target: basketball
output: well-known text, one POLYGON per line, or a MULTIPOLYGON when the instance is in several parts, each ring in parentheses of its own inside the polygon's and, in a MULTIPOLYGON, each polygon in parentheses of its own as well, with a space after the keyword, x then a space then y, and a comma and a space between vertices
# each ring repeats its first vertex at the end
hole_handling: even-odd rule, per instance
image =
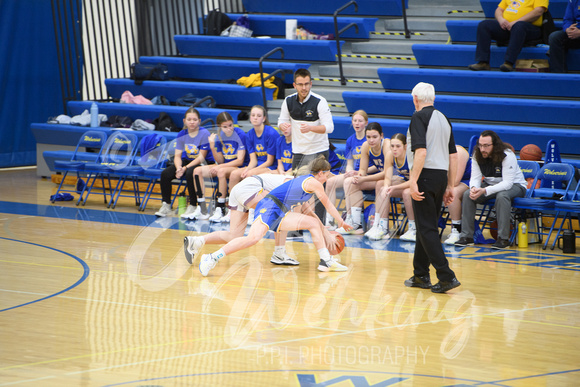
POLYGON ((330 234, 335 238, 338 243, 338 246, 333 250, 329 249, 330 256, 331 255, 337 255, 341 253, 344 249, 345 245, 345 241, 342 235, 339 233, 335 231, 330 231, 330 234))
POLYGON ((520 151, 520 159, 522 160, 537 161, 541 161, 543 153, 539 146, 538 146, 534 144, 526 144, 520 151))

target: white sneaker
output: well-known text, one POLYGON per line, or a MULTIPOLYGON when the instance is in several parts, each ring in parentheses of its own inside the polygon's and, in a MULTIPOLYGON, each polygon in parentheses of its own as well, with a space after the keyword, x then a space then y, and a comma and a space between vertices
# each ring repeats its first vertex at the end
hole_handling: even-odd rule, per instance
POLYGON ((416 229, 408 229, 408 231, 404 233, 404 234, 400 236, 400 240, 412 242, 416 242, 416 229))
POLYGON ((221 223, 229 223, 230 221, 230 211, 227 211, 227 212, 220 220, 221 223))
POLYGON ((343 235, 362 235, 364 232, 363 228, 361 224, 356 224, 358 225, 352 225, 352 230, 348 231, 346 231, 343 227, 336 229, 336 233, 337 232, 343 235))
POLYGON ((342 272, 347 271, 347 267, 339 263, 331 256, 329 260, 327 261, 321 259, 318 268, 319 271, 326 272, 342 272))
POLYGON ((156 216, 163 217, 170 215, 169 216, 173 214, 173 210, 171 209, 171 205, 168 203, 163 202, 161 207, 160 210, 155 213, 156 216))
POLYGON ((377 223, 374 225, 363 235, 369 239, 374 239, 374 237, 378 231, 379 228, 377 223))
POLYGON ((188 205, 187 209, 186 210, 181 216, 182 219, 194 219, 194 217, 193 217, 197 210, 197 206, 188 205))
POLYGON ((210 217, 209 213, 204 214, 202 211, 200 206, 198 206, 195 214, 194 214, 192 219, 197 220, 208 220, 210 217))
POLYGON ((201 250, 205 243, 204 237, 190 237, 188 236, 184 238, 184 251, 186 259, 190 265, 192 264, 196 254, 201 250))
POLYGON ((209 218, 210 222, 221 222, 221 220, 224 215, 222 207, 216 207, 212 216, 209 218))
POLYGON ((200 272, 204 277, 208 275, 209 271, 214 268, 217 263, 217 260, 212 257, 211 254, 204 254, 206 255, 202 255, 200 262, 199 267, 200 272))
POLYGON ((450 245, 454 245, 460 238, 460 234, 457 229, 453 228, 452 228, 451 232, 448 237, 444 242, 444 244, 450 245))
POLYGON ((299 262, 295 259, 288 255, 286 252, 282 253, 278 253, 274 252, 271 258, 270 262, 277 265, 285 265, 294 266, 299 265, 299 262))

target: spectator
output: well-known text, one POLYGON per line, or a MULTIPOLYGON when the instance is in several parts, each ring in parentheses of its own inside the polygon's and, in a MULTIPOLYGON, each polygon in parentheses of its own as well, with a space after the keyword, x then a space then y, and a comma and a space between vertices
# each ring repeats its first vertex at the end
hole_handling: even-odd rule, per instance
POLYGON ((543 16, 548 7, 549 0, 521 0, 517 1, 501 0, 495 12, 495 20, 484 20, 479 23, 477 31, 477 45, 475 59, 479 62, 468 66, 469 69, 476 71, 490 69, 490 47, 492 39, 498 42, 508 42, 504 61, 499 70, 506 72, 513 71, 515 62, 526 41, 542 39, 542 32, 541 28, 543 16))
POLYGON ((550 48, 549 53, 550 72, 555 73, 567 73, 567 54, 569 49, 576 49, 580 48, 580 30, 577 23, 580 22, 580 0, 569 0, 563 20, 563 29, 560 31, 555 31, 550 34, 549 41, 550 48))
POLYGON ((457 154, 451 124, 443 114, 434 108, 435 91, 433 85, 421 82, 414 87, 412 93, 415 112, 412 116, 407 135, 407 158, 411 168, 410 179, 410 190, 417 229, 415 250, 413 259, 414 275, 404 282, 405 286, 429 289, 435 293, 444 293, 461 285, 450 267, 442 247, 439 235, 438 224, 443 202, 448 205, 453 199, 453 180, 457 167, 457 154), (432 287, 429 272, 430 264, 435 268, 439 282, 432 287))
POLYGON ((498 249, 503 249, 509 247, 511 208, 513 198, 525 196, 527 183, 518 165, 516 156, 507 144, 502 141, 496 133, 489 129, 481 133, 473 155, 470 182, 470 189, 463 194, 462 205, 462 231, 459 239, 454 245, 459 246, 474 245, 474 225, 476 206, 490 199, 495 198, 495 209, 498 227, 498 238, 492 247, 498 249))

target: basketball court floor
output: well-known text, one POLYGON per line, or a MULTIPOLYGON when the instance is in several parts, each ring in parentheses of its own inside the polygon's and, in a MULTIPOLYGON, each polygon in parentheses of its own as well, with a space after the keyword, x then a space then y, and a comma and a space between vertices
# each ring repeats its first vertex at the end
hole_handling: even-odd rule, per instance
MULTIPOLYGON (((301 262, 299 267, 280 267, 268 262, 274 247, 271 236, 248 250, 226 257, 205 278, 200 275, 196 260, 191 267, 186 261, 181 247, 184 236, 202 234, 228 225, 211 226, 208 222, 182 222, 177 218, 155 219, 158 201, 151 202, 145 213, 138 213, 129 199, 120 203, 115 210, 106 209, 100 196, 92 196, 85 207, 78 207, 72 202, 48 202, 56 184, 37 177, 34 169, 0 171, 0 386, 422 386, 578 386, 580 382, 580 257, 557 250, 542 250, 538 244, 497 252, 483 245, 465 248, 445 247, 450 263, 462 285, 445 295, 403 286, 403 281, 412 275, 413 244, 393 240, 368 243, 359 236, 348 236, 340 261, 350 268, 346 273, 318 273, 318 257, 313 245, 300 240, 287 242, 287 251, 301 262)), ((204 254, 218 248, 205 245, 204 254)))

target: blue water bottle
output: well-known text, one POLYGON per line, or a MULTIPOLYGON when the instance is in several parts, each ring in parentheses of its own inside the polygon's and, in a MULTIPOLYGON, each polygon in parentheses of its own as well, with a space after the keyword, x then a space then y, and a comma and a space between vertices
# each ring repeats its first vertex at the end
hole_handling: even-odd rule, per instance
POLYGON ((90 109, 90 117, 91 115, 90 126, 93 127, 99 127, 98 111, 98 107, 97 103, 93 102, 90 109))

